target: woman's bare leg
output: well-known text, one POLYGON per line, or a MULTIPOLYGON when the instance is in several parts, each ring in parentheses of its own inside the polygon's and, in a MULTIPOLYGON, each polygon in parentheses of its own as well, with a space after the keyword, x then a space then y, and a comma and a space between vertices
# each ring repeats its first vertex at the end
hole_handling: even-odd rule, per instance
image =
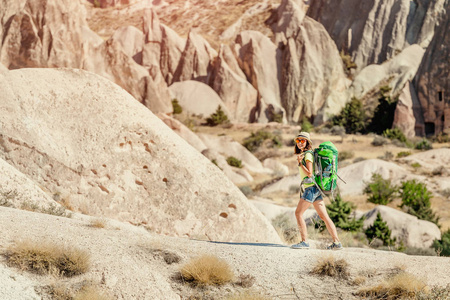
POLYGON ((333 242, 337 242, 339 241, 337 231, 335 226, 333 222, 330 218, 327 212, 326 207, 323 200, 318 200, 313 203, 314 207, 317 212, 319 216, 325 223, 327 229, 331 236, 333 240, 333 242))
POLYGON ((307 210, 311 203, 308 202, 301 198, 297 206, 295 213, 296 218, 297 222, 299 228, 302 241, 306 241, 307 237, 307 227, 305 222, 303 218, 303 214, 307 210))

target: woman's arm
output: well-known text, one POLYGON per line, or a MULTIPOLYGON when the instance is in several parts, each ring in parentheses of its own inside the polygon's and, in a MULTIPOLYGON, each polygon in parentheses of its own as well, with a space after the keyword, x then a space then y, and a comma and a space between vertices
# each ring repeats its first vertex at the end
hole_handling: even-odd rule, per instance
POLYGON ((299 165, 299 167, 301 167, 307 175, 309 177, 311 177, 313 173, 313 169, 312 162, 308 160, 306 162, 306 168, 302 163, 302 161, 305 154, 303 153, 299 155, 298 154, 297 158, 299 165))

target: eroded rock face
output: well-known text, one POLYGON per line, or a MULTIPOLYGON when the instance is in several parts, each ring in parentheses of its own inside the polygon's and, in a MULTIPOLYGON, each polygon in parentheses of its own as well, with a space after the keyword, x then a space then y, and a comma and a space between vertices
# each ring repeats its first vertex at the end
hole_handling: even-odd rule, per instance
POLYGON ((282 121, 286 122, 286 114, 284 109, 281 104, 279 78, 280 72, 278 68, 278 64, 280 60, 280 54, 275 45, 271 42, 269 38, 265 36, 261 33, 256 31, 244 31, 239 34, 236 39, 236 43, 238 46, 237 52, 239 53, 240 65, 245 74, 247 79, 258 92, 258 99, 260 110, 258 113, 263 121, 273 121, 273 116, 271 112, 267 111, 269 106, 276 113, 280 115, 282 121))
POLYGON ((196 80, 206 82, 208 71, 208 65, 213 58, 217 56, 217 51, 214 50, 205 39, 193 30, 190 30, 186 44, 176 71, 174 75, 173 82, 188 80, 196 80))
POLYGON ((281 93, 281 102, 286 111, 288 122, 299 122, 305 117, 313 120, 315 125, 323 123, 331 115, 338 114, 348 99, 345 93, 348 83, 343 70, 343 65, 335 44, 321 25, 309 17, 305 17, 302 23, 298 25, 298 33, 293 37, 288 39, 282 52, 281 93))
POLYGON ((80 70, 58 69, 21 69, 7 72, 0 80, 0 124, 2 130, 0 145, 0 157, 49 191, 68 199, 74 209, 93 215, 110 217, 139 224, 147 224, 148 228, 156 233, 177 236, 203 236, 212 240, 258 242, 279 242, 279 238, 271 225, 247 200, 234 184, 225 177, 221 171, 121 88, 100 76, 80 70))
POLYGON ((414 114, 413 106, 413 102, 412 98, 416 95, 413 95, 415 92, 411 83, 408 83, 403 90, 398 99, 395 112, 392 128, 399 128, 404 134, 409 139, 415 137, 415 128, 416 120, 414 114))
POLYGON ((409 45, 416 44, 426 48, 429 43, 434 32, 434 26, 437 22, 439 16, 443 11, 444 0, 427 0, 415 1, 405 0, 397 1, 393 0, 385 1, 378 0, 370 1, 348 0, 320 0, 312 2, 307 15, 322 23, 340 50, 344 50, 350 53, 359 70, 370 64, 379 64, 392 57, 409 45))
POLYGON ((94 72, 109 79, 118 84, 153 111, 170 113, 172 109, 166 84, 161 75, 159 68, 146 69, 139 65, 143 45, 139 39, 139 33, 129 28, 121 29, 108 40, 104 41, 87 26, 85 10, 79 1, 71 1, 67 0, 59 1, 51 0, 25 1, 8 1, 2 3, 6 10, 2 10, 0 32, 1 43, 0 61, 10 69, 30 67, 63 67, 83 69, 94 72), (132 56, 128 56, 131 52, 136 52, 132 56))
POLYGON ((212 61, 209 75, 207 79, 208 83, 219 96, 225 104, 230 114, 228 116, 232 121, 245 122, 255 122, 259 117, 260 108, 258 98, 258 91, 242 76, 242 72, 236 72, 227 64, 227 60, 230 61, 230 56, 225 55, 227 47, 222 47, 218 56, 212 61))
POLYGON ((447 4, 445 8, 446 12, 436 28, 434 37, 426 51, 420 67, 415 79, 414 83, 424 116, 425 127, 415 133, 419 135, 432 135, 450 131, 450 79, 450 70, 449 66, 450 56, 450 35, 449 31, 450 23, 450 4, 447 0, 447 4))
POLYGON ((412 80, 416 74, 425 51, 418 45, 413 45, 406 48, 396 56, 380 65, 372 64, 366 67, 356 76, 349 89, 351 96, 360 99, 377 87, 384 83, 391 88, 390 95, 395 96, 399 94, 403 89, 408 81, 412 80))

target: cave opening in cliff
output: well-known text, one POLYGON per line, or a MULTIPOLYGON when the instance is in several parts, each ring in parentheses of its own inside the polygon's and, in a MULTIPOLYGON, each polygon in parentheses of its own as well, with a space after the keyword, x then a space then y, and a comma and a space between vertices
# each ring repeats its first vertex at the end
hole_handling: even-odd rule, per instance
POLYGON ((428 138, 428 136, 432 136, 435 135, 435 123, 429 122, 425 122, 425 134, 428 138))

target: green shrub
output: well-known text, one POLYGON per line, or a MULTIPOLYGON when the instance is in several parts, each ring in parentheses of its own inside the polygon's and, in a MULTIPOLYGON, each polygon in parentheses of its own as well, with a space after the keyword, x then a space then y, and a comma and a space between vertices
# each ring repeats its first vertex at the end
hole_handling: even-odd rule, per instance
POLYGON ((391 231, 387 225, 387 223, 383 221, 383 220, 380 213, 378 211, 377 216, 377 217, 374 223, 364 231, 370 243, 372 240, 376 238, 382 241, 384 246, 390 246, 394 245, 396 240, 395 238, 391 239, 391 231))
POLYGON ((313 128, 313 126, 307 118, 303 117, 301 123, 301 130, 307 132, 311 132, 313 128))
POLYGON ((415 145, 415 149, 422 150, 428 150, 432 149, 432 145, 428 140, 424 138, 425 139, 423 139, 415 145))
POLYGON ((206 121, 208 126, 216 126, 224 123, 228 123, 229 122, 228 118, 222 109, 219 105, 215 113, 211 114, 210 117, 208 117, 206 121))
POLYGON ((384 178, 379 174, 373 172, 370 182, 366 186, 363 192, 369 196, 367 200, 372 203, 385 205, 393 201, 397 194, 398 190, 396 186, 392 184, 390 180, 384 178))
MULTIPOLYGON (((348 202, 343 200, 340 195, 337 195, 335 201, 333 201, 328 205, 326 205, 327 211, 330 218, 334 223, 336 227, 341 228, 342 230, 354 232, 358 231, 363 228, 364 217, 357 219, 353 216, 351 218, 352 211, 355 207, 354 203, 348 202)), ((326 227, 324 221, 320 220, 315 222, 314 226, 322 232, 326 227)))
POLYGON ((408 140, 407 139, 403 132, 399 129, 397 128, 393 128, 395 129, 387 129, 383 132, 383 136, 390 139, 391 140, 397 140, 403 143, 407 143, 408 140))
POLYGON ((172 99, 173 113, 174 114, 181 114, 182 112, 182 108, 179 104, 177 99, 172 99))
POLYGON ((282 140, 280 136, 281 135, 276 135, 269 132, 262 130, 260 130, 255 133, 252 132, 250 136, 246 137, 243 141, 243 146, 249 150, 249 151, 253 152, 257 151, 262 144, 267 140, 271 141, 271 145, 272 147, 276 147, 278 148, 282 146, 282 140))
POLYGON ((409 151, 402 151, 398 153, 397 154, 397 158, 407 157, 407 156, 411 155, 411 152, 409 151))
POLYGON ((415 169, 417 169, 421 167, 420 163, 416 162, 414 163, 412 163, 411 166, 415 169))
POLYGON ((242 168, 242 161, 232 156, 231 156, 226 159, 226 160, 228 164, 228 165, 239 168, 242 168))
POLYGON ((443 256, 450 256, 450 229, 446 230, 448 231, 443 232, 441 236, 441 240, 439 240, 435 239, 433 242, 432 247, 438 252, 443 256))
POLYGON ((351 72, 351 69, 356 69, 357 67, 356 63, 352 60, 351 56, 348 54, 343 50, 340 51, 340 56, 343 62, 345 74, 346 72, 347 76, 349 76, 351 72))
POLYGON ((283 114, 282 112, 278 113, 274 112, 272 115, 272 117, 270 121, 280 123, 284 122, 283 121, 283 114))
POLYGON ((333 117, 331 121, 335 125, 341 126, 345 128, 346 133, 350 134, 359 132, 363 132, 365 129, 366 116, 365 111, 362 104, 362 101, 356 98, 352 98, 350 102, 349 101, 341 111, 339 115, 333 117))
POLYGON ((426 188, 425 184, 416 182, 416 180, 409 180, 402 183, 400 190, 401 192, 402 202, 400 206, 403 209, 408 213, 415 216, 420 219, 429 221, 434 223, 438 225, 439 217, 432 211, 430 199, 432 195, 426 188))

